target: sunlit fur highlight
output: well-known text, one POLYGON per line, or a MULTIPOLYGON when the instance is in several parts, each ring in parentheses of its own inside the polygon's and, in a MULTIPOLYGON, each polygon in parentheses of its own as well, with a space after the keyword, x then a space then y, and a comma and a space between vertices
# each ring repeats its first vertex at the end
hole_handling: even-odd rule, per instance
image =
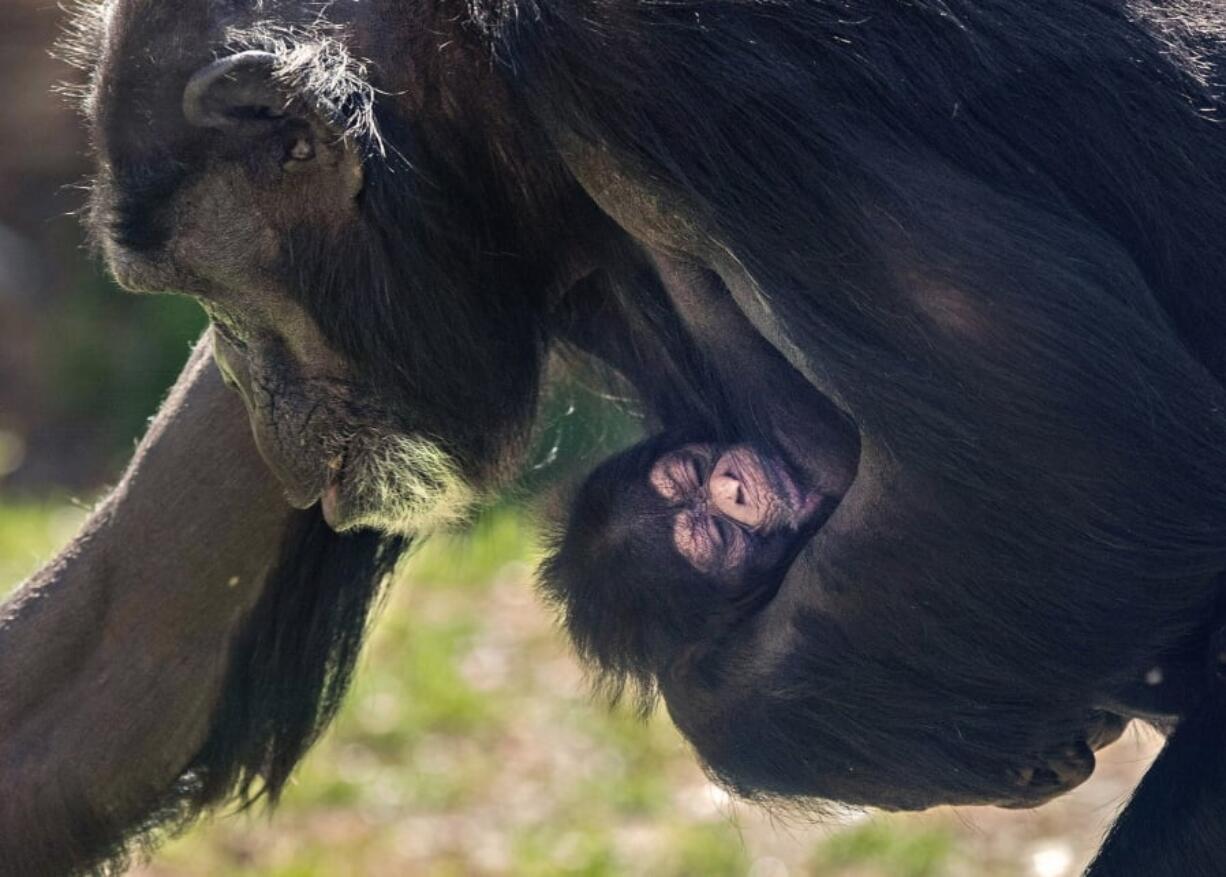
POLYGON ((351 473, 353 484, 350 496, 358 509, 372 509, 346 525, 346 530, 366 527, 407 535, 428 533, 465 523, 478 498, 453 457, 437 444, 427 439, 402 435, 382 435, 374 447, 364 451, 355 472, 351 473))
POLYGON ((92 108, 93 82, 94 70, 101 47, 105 38, 108 6, 96 0, 74 0, 65 6, 69 14, 62 31, 53 48, 53 55, 85 76, 81 80, 60 82, 55 86, 54 91, 61 95, 84 117, 88 118, 92 108))
POLYGON ((349 49, 344 28, 320 19, 307 26, 291 25, 268 21, 246 27, 229 29, 226 34, 227 47, 232 51, 263 50, 276 56, 275 74, 288 94, 302 96, 352 142, 361 144, 377 156, 386 156, 386 148, 375 114, 376 89, 369 82, 367 62, 356 57, 349 49))

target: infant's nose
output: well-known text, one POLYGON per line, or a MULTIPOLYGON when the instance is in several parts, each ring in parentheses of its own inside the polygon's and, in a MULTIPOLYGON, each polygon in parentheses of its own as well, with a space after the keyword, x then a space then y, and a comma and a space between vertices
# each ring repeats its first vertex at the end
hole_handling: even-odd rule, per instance
POLYGON ((712 476, 710 484, 711 500, 716 509, 728 518, 751 527, 757 527, 761 522, 763 514, 761 509, 753 502, 741 481, 730 471, 718 471, 712 476))

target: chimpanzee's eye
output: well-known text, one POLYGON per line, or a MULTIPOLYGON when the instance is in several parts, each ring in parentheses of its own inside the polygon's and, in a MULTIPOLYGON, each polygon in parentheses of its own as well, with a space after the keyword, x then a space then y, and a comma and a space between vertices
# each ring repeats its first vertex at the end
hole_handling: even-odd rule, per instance
POLYGON ((696 488, 705 483, 705 474, 703 469, 702 462, 697 455, 690 453, 686 462, 686 471, 691 480, 691 486, 696 488))

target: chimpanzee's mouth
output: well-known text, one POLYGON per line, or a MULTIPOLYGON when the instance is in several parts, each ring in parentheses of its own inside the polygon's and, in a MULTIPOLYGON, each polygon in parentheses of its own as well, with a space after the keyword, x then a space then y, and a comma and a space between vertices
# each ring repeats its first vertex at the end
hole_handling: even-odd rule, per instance
POLYGON ((328 526, 334 530, 342 530, 344 523, 343 489, 345 470, 348 455, 347 451, 338 454, 327 461, 328 479, 319 500, 322 514, 328 526))
POLYGON ((762 452, 748 445, 736 445, 724 452, 714 464, 715 471, 725 467, 735 473, 749 494, 752 502, 764 509, 763 534, 784 529, 794 531, 809 528, 819 516, 828 515, 839 498, 828 496, 816 487, 804 484, 785 460, 773 454, 762 452))
POLYGON ((322 490, 317 494, 322 515, 333 530, 340 532, 369 528, 408 535, 419 534, 464 522, 479 497, 479 489, 471 483, 454 456, 444 447, 432 440, 418 435, 359 427, 328 443, 330 451, 323 463, 322 490))

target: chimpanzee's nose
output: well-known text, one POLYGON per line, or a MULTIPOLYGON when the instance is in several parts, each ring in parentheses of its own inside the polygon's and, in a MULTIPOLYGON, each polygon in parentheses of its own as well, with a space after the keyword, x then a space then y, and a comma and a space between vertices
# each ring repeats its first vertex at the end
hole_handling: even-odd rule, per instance
POLYGON ((752 528, 760 525, 765 517, 765 511, 746 488, 739 474, 733 466, 727 454, 718 460, 712 471, 708 486, 712 505, 721 513, 729 518, 752 528))

